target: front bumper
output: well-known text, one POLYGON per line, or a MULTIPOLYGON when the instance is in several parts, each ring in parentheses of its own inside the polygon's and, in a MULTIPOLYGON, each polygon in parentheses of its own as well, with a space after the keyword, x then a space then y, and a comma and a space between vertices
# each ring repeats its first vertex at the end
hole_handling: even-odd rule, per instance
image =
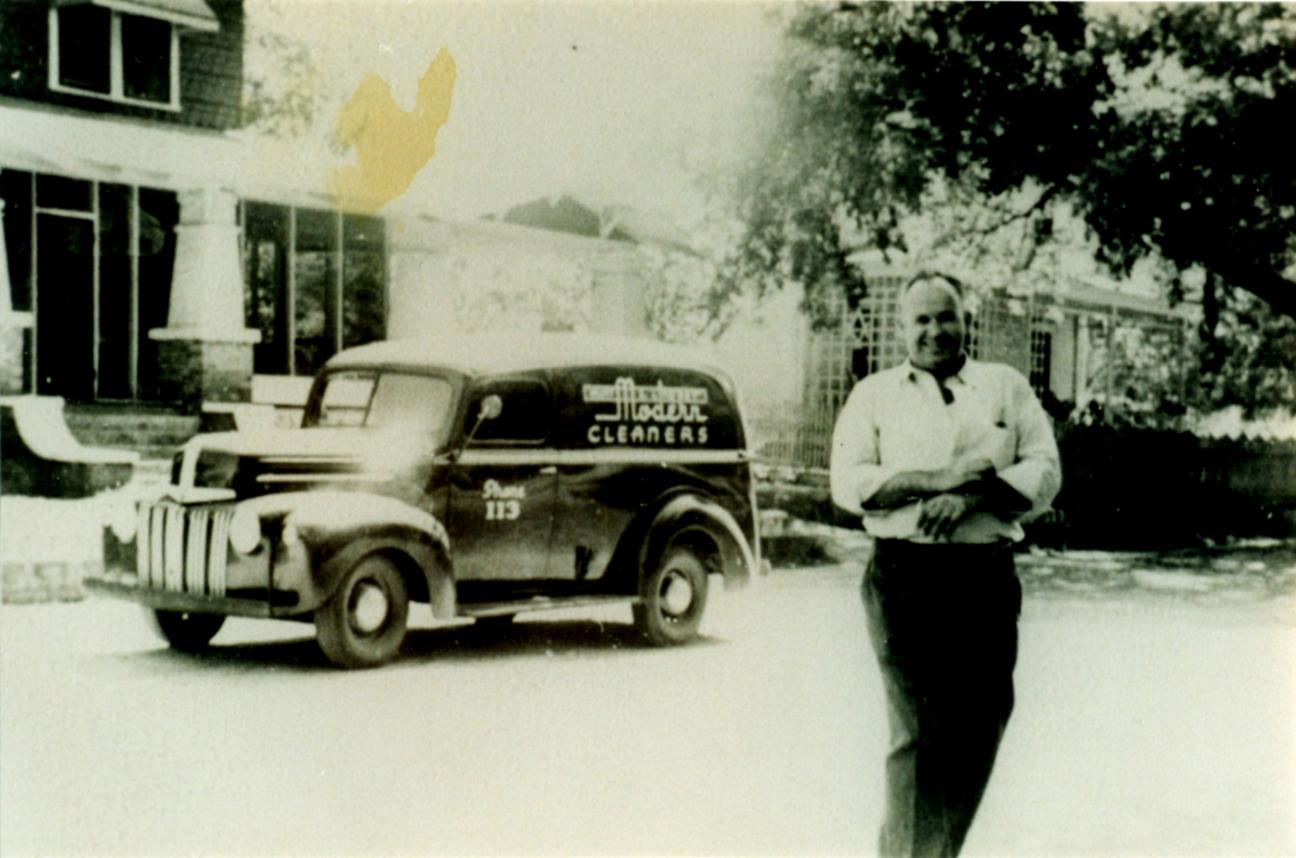
POLYGON ((90 578, 84 582, 87 589, 102 595, 134 601, 153 609, 250 617, 268 618, 277 615, 270 602, 264 599, 221 597, 159 590, 139 585, 135 575, 110 576, 100 578, 90 578))

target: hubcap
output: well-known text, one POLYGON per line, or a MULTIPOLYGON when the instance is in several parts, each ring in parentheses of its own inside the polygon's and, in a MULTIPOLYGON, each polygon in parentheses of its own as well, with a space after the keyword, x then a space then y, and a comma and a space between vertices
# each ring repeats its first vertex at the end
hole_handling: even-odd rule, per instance
POLYGON ((687 612, 693 601, 693 586, 688 577, 679 571, 671 571, 663 580, 661 602, 666 613, 675 616, 680 616, 687 612))
POLYGON ((366 582, 358 585, 357 590, 353 598, 353 606, 351 614, 352 625, 359 631, 366 634, 373 633, 381 627, 388 614, 388 597, 382 588, 371 583, 366 582))

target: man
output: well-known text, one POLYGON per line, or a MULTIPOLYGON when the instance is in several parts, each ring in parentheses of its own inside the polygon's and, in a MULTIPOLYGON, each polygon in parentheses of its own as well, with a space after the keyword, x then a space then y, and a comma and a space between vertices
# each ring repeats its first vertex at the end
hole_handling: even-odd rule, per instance
POLYGON ((874 538, 874 551, 862 584, 866 618, 885 687, 892 740, 886 763, 887 803, 879 844, 882 855, 953 856, 959 852, 989 778, 1001 736, 1011 713, 1021 592, 1013 564, 1011 544, 1023 538, 1019 518, 1046 509, 1060 486, 1059 456, 1049 420, 1025 378, 1010 366, 972 361, 964 352, 967 326, 960 283, 946 276, 921 273, 904 286, 900 304, 908 361, 865 378, 852 391, 838 419, 833 440, 830 481, 835 504, 863 516, 865 528, 874 538))

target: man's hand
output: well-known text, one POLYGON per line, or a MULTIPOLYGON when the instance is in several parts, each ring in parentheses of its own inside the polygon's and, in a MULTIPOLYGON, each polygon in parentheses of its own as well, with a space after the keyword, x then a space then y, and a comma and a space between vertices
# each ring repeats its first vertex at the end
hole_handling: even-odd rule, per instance
POLYGON ((975 495, 948 493, 944 493, 929 498, 922 502, 918 523, 919 531, 932 539, 941 540, 949 538, 963 519, 977 508, 979 497, 975 495))
POLYGON ((910 471, 898 473, 885 482, 864 505, 865 510, 886 510, 921 500, 956 491, 967 492, 969 488, 994 475, 994 465, 987 459, 978 459, 966 462, 961 462, 939 470, 910 471))

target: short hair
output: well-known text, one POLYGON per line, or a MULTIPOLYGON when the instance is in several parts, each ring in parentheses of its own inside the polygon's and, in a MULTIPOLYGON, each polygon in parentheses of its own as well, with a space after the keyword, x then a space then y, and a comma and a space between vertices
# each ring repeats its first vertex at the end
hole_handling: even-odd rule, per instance
POLYGON ((908 295, 912 288, 921 283, 931 283, 947 288, 953 295, 957 306, 961 314, 965 317, 970 313, 967 306, 964 284, 956 277, 937 271, 921 271, 910 278, 902 287, 897 297, 900 309, 904 312, 908 295))
POLYGON ((905 282, 900 291, 900 297, 906 295, 916 284, 931 281, 944 281, 953 289, 961 305, 966 295, 966 290, 962 281, 951 275, 935 270, 922 270, 913 275, 905 282))

